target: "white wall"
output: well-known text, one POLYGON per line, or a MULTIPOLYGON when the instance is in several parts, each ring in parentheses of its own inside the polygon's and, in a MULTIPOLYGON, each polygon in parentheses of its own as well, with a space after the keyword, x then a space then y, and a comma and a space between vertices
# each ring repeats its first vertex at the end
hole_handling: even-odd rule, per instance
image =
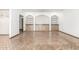
POLYGON ((79 37, 79 10, 77 9, 78 10, 74 9, 76 10, 64 10, 63 15, 64 15, 62 20, 59 21, 59 22, 60 28, 59 26, 60 30, 61 31, 62 31, 77 37, 79 37))
POLYGON ((22 10, 15 9, 11 9, 10 12, 10 22, 9 26, 10 24, 9 29, 9 37, 12 37, 18 34, 19 34, 19 15, 21 11, 22 10))
POLYGON ((4 10, 0 10, 0 34, 9 34, 9 10, 5 10, 7 9, 4 10))

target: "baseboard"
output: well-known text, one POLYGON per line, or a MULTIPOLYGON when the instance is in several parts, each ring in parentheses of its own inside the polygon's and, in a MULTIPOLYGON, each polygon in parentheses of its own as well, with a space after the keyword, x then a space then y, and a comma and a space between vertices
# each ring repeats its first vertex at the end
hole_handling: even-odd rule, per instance
POLYGON ((9 38, 11 39, 19 35, 20 35, 20 33, 16 35, 9 38))
POLYGON ((62 31, 58 31, 64 33, 65 34, 73 37, 79 39, 79 37, 77 37, 68 33, 62 31))

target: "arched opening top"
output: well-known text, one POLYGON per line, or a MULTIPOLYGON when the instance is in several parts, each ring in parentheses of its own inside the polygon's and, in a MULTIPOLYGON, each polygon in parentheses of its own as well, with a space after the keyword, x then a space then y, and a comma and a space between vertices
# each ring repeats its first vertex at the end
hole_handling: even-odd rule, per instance
POLYGON ((40 17, 38 16, 43 17, 48 17, 49 19, 49 16, 45 15, 38 15, 34 17, 40 17))
POLYGON ((46 15, 37 15, 39 16, 35 16, 35 23, 38 24, 49 24, 50 17, 46 15))
POLYGON ((26 16, 27 19, 32 19, 34 17, 31 15, 26 16))
POLYGON ((51 15, 51 19, 58 19, 58 16, 57 15, 53 15, 52 17, 51 15))
POLYGON ((33 24, 33 16, 32 15, 28 15, 27 17, 26 15, 26 24, 33 24))

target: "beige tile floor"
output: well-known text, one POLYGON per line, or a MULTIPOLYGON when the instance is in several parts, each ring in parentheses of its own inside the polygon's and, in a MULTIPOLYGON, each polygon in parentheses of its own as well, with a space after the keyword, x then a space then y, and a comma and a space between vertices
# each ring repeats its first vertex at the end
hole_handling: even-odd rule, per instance
POLYGON ((55 31, 53 32, 25 32, 11 39, 8 38, 8 36, 0 36, 0 50, 78 50, 79 48, 79 39, 73 37, 65 34, 61 32, 55 31))

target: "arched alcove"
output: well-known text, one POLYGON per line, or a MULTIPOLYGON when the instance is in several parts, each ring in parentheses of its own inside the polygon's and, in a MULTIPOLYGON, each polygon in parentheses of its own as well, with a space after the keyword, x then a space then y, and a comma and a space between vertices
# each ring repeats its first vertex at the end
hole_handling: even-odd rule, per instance
POLYGON ((49 25, 50 17, 46 15, 38 15, 36 16, 35 17, 35 31, 49 31, 49 25))
POLYGON ((39 16, 35 16, 35 24, 49 24, 49 18, 50 20, 49 16, 45 15, 37 15, 39 16))
POLYGON ((54 16, 51 16, 51 31, 55 30, 58 31, 59 29, 58 18, 60 18, 56 15, 52 15, 54 16))
POLYGON ((26 22, 25 27, 26 25, 26 31, 33 31, 33 23, 34 17, 31 15, 27 15, 26 18, 26 22))
POLYGON ((33 24, 33 16, 31 15, 27 15, 26 18, 26 24, 33 24))

